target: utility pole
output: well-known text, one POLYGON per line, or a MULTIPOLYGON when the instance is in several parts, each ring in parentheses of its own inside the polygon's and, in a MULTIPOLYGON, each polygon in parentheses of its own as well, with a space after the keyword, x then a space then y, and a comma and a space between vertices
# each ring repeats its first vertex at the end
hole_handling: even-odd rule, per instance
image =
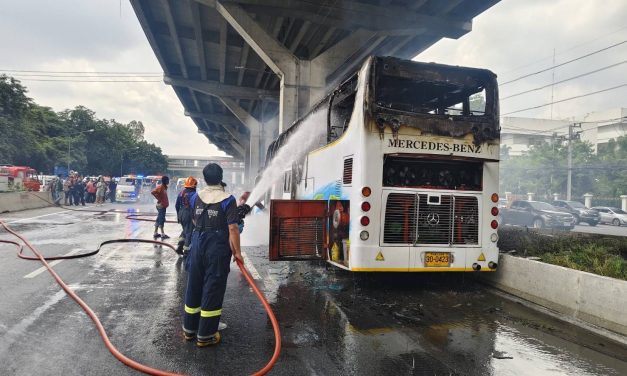
POLYGON ((575 135, 579 136, 579 132, 575 133, 574 130, 575 127, 581 127, 581 123, 577 123, 569 125, 568 146, 568 165, 567 188, 567 200, 570 201, 572 196, 571 194, 572 192, 572 141, 575 135))

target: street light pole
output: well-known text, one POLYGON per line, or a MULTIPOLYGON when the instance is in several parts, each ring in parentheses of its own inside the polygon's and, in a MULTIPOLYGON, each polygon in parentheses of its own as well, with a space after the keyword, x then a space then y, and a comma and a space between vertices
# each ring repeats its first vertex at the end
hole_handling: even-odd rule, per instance
POLYGON ((573 124, 569 125, 568 148, 568 164, 567 187, 567 200, 570 201, 572 196, 571 194, 572 192, 572 141, 575 136, 575 132, 574 132, 573 128, 582 126, 580 124, 573 124))

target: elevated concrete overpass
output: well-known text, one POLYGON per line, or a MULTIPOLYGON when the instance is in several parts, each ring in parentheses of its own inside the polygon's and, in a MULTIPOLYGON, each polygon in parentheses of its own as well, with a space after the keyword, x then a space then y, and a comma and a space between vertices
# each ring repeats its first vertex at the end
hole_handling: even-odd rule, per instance
POLYGON ((151 46, 164 70, 165 82, 171 85, 200 132, 219 148, 238 159, 245 160, 250 175, 255 175, 269 143, 325 94, 325 89, 354 70, 370 55, 385 55, 412 58, 443 38, 458 38, 471 31, 473 18, 500 0, 162 0, 130 0, 151 46))

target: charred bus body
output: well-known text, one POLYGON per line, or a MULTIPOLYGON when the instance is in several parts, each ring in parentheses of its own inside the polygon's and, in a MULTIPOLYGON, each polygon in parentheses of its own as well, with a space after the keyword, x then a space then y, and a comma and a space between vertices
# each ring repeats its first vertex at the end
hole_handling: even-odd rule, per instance
POLYGON ((267 154, 267 164, 291 135, 302 126, 311 127, 313 134, 324 134, 319 143, 285 173, 281 200, 271 201, 270 260, 324 259, 338 267, 354 271, 494 271, 497 266, 498 164, 500 135, 496 76, 488 70, 416 62, 387 57, 370 57, 358 72, 346 80, 271 144, 267 154), (324 110, 326 121, 307 121, 311 115, 324 110), (326 131, 318 132, 312 127, 325 127, 326 131))

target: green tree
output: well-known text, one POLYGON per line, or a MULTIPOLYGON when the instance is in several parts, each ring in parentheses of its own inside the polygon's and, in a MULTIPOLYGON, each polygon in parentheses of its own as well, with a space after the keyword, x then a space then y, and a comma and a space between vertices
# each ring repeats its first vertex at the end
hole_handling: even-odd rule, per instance
MULTIPOLYGON (((526 154, 516 157, 502 158, 500 169, 501 190, 521 194, 529 192, 536 193, 539 198, 550 199, 553 193, 558 193, 565 197, 567 186, 568 164, 568 145, 558 139, 548 143, 532 146, 526 154)), ((608 145, 607 150, 596 155, 590 143, 574 139, 572 146, 572 197, 577 198, 588 192, 605 197, 616 197, 627 182, 625 178, 625 168, 627 160, 621 159, 623 151, 616 141, 608 145)))
POLYGON ((84 174, 118 175, 123 156, 128 162, 126 172, 130 171, 131 166, 147 174, 163 172, 167 169, 167 159, 156 145, 144 141, 145 128, 142 122, 134 120, 126 124, 112 120, 98 119, 95 112, 83 106, 79 106, 56 113, 48 107, 40 106, 26 95, 27 90, 19 81, 5 75, 0 75, 0 153, 0 163, 28 165, 44 173, 50 173, 56 165, 65 166, 69 161, 72 169, 77 170, 84 174), (68 154, 68 144, 72 148, 68 154))

